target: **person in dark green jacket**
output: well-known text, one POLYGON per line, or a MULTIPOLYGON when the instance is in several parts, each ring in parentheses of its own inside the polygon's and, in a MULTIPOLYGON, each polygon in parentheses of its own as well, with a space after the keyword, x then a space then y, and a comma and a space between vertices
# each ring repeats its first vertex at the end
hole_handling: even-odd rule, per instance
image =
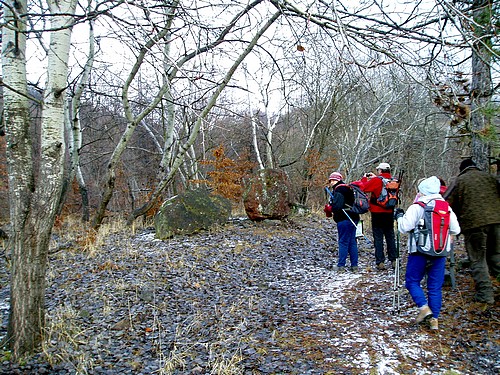
POLYGON ((479 169, 471 159, 464 159, 460 165, 460 173, 445 193, 444 197, 449 203, 458 218, 462 232, 464 236, 466 249, 471 263, 471 270, 475 285, 475 301, 494 304, 495 300, 494 292, 490 276, 497 277, 500 273, 500 197, 497 179, 493 175, 479 169))

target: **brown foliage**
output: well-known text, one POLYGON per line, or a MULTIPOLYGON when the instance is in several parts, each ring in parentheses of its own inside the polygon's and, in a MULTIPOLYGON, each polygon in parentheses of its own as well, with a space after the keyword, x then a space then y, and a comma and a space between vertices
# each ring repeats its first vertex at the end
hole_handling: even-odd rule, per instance
POLYGON ((464 76, 462 72, 457 72, 453 80, 450 84, 444 84, 436 85, 435 95, 433 99, 435 105, 439 107, 451 116, 450 126, 458 128, 458 133, 469 133, 468 126, 470 115, 470 107, 469 103, 471 98, 470 85, 469 81, 464 76))
POLYGON ((58 220, 62 222, 67 215, 75 214, 81 211, 82 207, 82 201, 77 180, 74 177, 71 182, 71 186, 69 188, 68 194, 65 201, 60 214, 60 217, 56 218, 56 226, 58 220))
MULTIPOLYGON (((151 206, 147 212, 146 210, 145 216, 146 218, 153 217, 158 213, 163 203, 163 197, 159 196, 158 196, 151 206)), ((150 187, 145 190, 149 192, 146 195, 146 201, 150 201, 152 196, 155 191, 154 187, 154 183, 152 180, 150 183, 150 187)))
POLYGON ((247 155, 242 155, 235 161, 227 157, 225 154, 224 146, 222 145, 213 150, 213 160, 204 160, 199 163, 213 167, 213 170, 207 173, 208 180, 194 181, 198 183, 202 182, 205 183, 214 190, 214 192, 232 201, 237 202, 241 199, 243 191, 243 186, 242 181, 252 170, 255 165, 255 163, 248 161, 247 155))
POLYGON ((308 165, 308 178, 303 181, 303 186, 310 188, 315 187, 319 187, 321 188, 327 184, 328 177, 331 172, 334 165, 338 165, 338 161, 336 156, 332 156, 322 159, 322 155, 316 150, 310 150, 305 157, 306 161, 308 165))

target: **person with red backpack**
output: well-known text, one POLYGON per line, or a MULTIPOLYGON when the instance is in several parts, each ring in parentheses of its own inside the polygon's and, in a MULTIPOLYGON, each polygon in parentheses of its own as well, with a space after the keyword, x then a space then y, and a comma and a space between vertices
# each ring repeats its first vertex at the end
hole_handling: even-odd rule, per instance
POLYGON ((384 178, 386 181, 394 179, 391 175, 390 164, 383 162, 376 167, 377 175, 370 173, 365 174, 363 178, 359 181, 362 190, 367 193, 371 193, 370 202, 371 222, 375 251, 375 260, 377 268, 381 270, 385 269, 384 237, 387 245, 387 257, 394 269, 397 255, 396 249, 394 227, 394 207, 387 207, 379 199, 381 196, 384 186, 384 178))
POLYGON ((350 268, 352 272, 358 272, 358 249, 356 239, 356 226, 360 219, 359 214, 355 213, 350 210, 354 202, 354 194, 351 188, 343 182, 343 177, 341 173, 337 172, 333 172, 329 177, 329 184, 328 188, 330 193, 329 203, 333 214, 333 220, 337 223, 339 254, 336 270, 341 271, 346 270, 346 263, 348 255, 350 260, 350 268))
POLYGON ((406 268, 405 285, 415 303, 419 309, 415 322, 418 324, 428 320, 430 324, 430 329, 438 330, 438 319, 442 305, 442 288, 445 276, 446 258, 451 249, 452 240, 450 235, 458 235, 461 230, 457 217, 449 205, 440 194, 440 181, 436 175, 422 180, 418 186, 420 195, 416 202, 409 207, 406 212, 399 208, 395 210, 394 217, 397 221, 399 233, 408 233, 408 250, 409 254, 406 268), (424 292, 420 282, 427 276, 427 297, 424 292))

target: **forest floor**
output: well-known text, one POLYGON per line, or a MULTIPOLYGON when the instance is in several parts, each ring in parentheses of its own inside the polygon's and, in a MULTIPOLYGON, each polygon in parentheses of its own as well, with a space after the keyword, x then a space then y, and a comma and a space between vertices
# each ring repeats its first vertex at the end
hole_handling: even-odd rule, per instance
MULTIPOLYGON (((0 362, 0 374, 335 374, 500 374, 500 315, 499 302, 492 306, 473 302, 473 282, 467 269, 457 271, 455 288, 444 286, 443 308, 437 332, 413 323, 417 311, 404 287, 400 288, 400 304, 394 303, 394 274, 391 268, 381 271, 375 269, 372 245, 364 238, 359 238, 360 258, 358 273, 333 271, 337 256, 336 227, 330 219, 312 215, 287 221, 266 221, 259 223, 235 219, 224 227, 190 236, 176 237, 166 241, 156 240, 152 229, 139 230, 134 233, 119 232, 109 233, 103 243, 91 251, 75 246, 52 254, 47 279, 47 327, 41 352, 20 364, 11 364, 5 351, 0 362)), ((0 334, 4 336, 8 317, 8 267, 2 262, 0 277, 0 312, 3 316, 0 334)), ((406 248, 401 245, 401 285, 406 261, 406 248)), ((457 259, 466 257, 459 243, 456 248, 457 259)))

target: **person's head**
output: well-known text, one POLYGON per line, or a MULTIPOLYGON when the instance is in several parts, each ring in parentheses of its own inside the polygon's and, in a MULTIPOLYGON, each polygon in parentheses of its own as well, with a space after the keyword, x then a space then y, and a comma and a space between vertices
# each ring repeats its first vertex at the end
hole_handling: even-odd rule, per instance
POLYGON ((391 170, 390 164, 383 162, 382 162, 376 167, 377 173, 377 174, 386 173, 390 173, 390 168, 391 170))
POLYGON ((341 173, 337 172, 332 172, 329 177, 329 181, 330 185, 334 185, 338 183, 343 180, 343 177, 341 173))
POLYGON ((468 159, 464 159, 460 164, 459 169, 461 173, 464 170, 469 167, 475 167, 476 165, 474 162, 471 158, 466 158, 468 159))
POLYGON ((437 194, 439 193, 441 184, 439 178, 435 176, 431 176, 431 177, 425 179, 418 184, 418 188, 419 192, 423 195, 428 195, 437 194))

